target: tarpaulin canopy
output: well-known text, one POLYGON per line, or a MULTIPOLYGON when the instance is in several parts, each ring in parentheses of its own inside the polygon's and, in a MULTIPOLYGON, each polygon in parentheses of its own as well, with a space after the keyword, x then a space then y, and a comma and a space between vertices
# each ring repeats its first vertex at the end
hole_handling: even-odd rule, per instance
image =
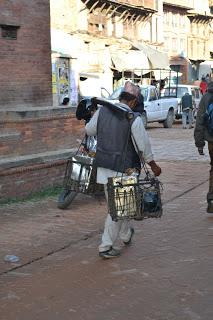
POLYGON ((114 65, 117 70, 121 72, 121 71, 126 70, 135 70, 136 75, 138 73, 137 70, 144 69, 148 69, 150 68, 150 64, 147 57, 144 53, 139 50, 128 50, 126 51, 117 49, 116 51, 111 49, 110 50, 110 54, 114 65))
POLYGON ((146 44, 138 43, 139 42, 134 42, 133 45, 135 47, 143 52, 148 58, 151 64, 151 67, 154 68, 161 69, 168 68, 169 66, 169 61, 168 54, 157 50, 152 48, 146 44))

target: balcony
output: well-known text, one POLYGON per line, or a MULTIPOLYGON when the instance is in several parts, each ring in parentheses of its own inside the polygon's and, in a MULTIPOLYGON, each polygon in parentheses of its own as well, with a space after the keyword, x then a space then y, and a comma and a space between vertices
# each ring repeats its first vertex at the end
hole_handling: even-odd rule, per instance
POLYGON ((163 2, 163 3, 169 5, 177 7, 189 9, 193 9, 194 7, 193 0, 166 0, 164 1, 163 2))

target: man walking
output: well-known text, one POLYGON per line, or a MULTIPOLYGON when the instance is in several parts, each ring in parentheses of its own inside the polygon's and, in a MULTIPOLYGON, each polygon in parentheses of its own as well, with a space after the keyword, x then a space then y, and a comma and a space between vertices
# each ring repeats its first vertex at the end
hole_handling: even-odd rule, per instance
POLYGON ((183 129, 186 129, 187 127, 187 121, 188 123, 188 128, 191 129, 192 127, 192 112, 193 108, 192 95, 189 95, 189 94, 187 91, 182 98, 181 100, 182 108, 182 125, 183 129))
POLYGON ((205 141, 209 142, 208 143, 208 147, 210 159, 210 163, 211 167, 210 169, 209 184, 209 190, 207 196, 207 201, 208 205, 207 210, 208 213, 213 213, 213 136, 211 133, 205 120, 206 112, 211 104, 213 103, 213 82, 209 82, 207 89, 207 93, 205 93, 201 99, 198 110, 196 120, 196 124, 194 133, 195 143, 196 146, 200 155, 204 155, 203 149, 205 145, 205 141))
MULTIPOLYGON (((142 119, 138 113, 133 113, 134 117, 133 121, 131 123, 126 117, 118 116, 115 111, 105 107, 100 107, 95 113, 90 121, 86 126, 86 133, 89 135, 97 135, 97 147, 95 160, 97 167, 97 183, 104 184, 106 197, 107 200, 107 183, 109 177, 113 177, 126 172, 130 169, 141 168, 140 160, 134 145, 135 142, 139 151, 143 153, 144 160, 150 165, 151 169, 156 176, 160 175, 161 169, 154 161, 148 136, 144 128, 142 119), (125 160, 124 157, 124 149, 125 151, 125 160), (132 138, 134 139, 134 143, 133 143, 132 138)), ((108 214, 105 222, 105 226, 101 243, 99 247, 99 256, 103 258, 111 258, 119 256, 120 252, 112 247, 119 236, 125 245, 130 245, 134 231, 128 220, 113 221, 110 215, 108 214)), ((123 92, 121 92, 118 105, 125 109, 127 112, 133 110, 137 103, 138 97, 140 92, 140 88, 129 81, 126 81, 123 92)))

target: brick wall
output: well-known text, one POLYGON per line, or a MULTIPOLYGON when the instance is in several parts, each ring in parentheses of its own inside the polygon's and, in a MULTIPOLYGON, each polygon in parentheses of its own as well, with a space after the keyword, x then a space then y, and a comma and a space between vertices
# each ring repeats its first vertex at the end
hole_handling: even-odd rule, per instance
POLYGON ((19 198, 23 198, 41 190, 58 185, 62 185, 66 162, 67 160, 79 145, 79 140, 81 141, 84 136, 84 122, 76 119, 75 114, 70 111, 70 108, 64 109, 60 108, 49 110, 49 107, 46 114, 45 110, 33 112, 0 112, 0 201, 8 199, 19 198))
POLYGON ((0 3, 0 67, 0 108, 6 108, 22 106, 43 106, 52 105, 51 78, 50 35, 50 19, 49 0, 15 0, 11 1, 5 0, 1 0, 0 3), (2 26, 17 26, 17 40, 4 38, 2 32, 2 26))
POLYGON ((0 136, 0 152, 1 158, 5 158, 17 156, 27 155, 63 149, 67 149, 75 147, 78 145, 77 139, 83 138, 84 132, 84 127, 83 123, 77 120, 73 114, 66 114, 68 115, 63 115, 47 117, 41 117, 29 119, 16 120, 0 121, 0 132, 3 132, 0 136))
POLYGON ((39 164, 31 166, 25 166, 14 169, 5 170, 4 172, 0 172, 0 202, 4 200, 11 199, 23 199, 28 196, 42 190, 44 190, 47 188, 57 186, 62 186, 63 182, 63 178, 66 166, 66 160, 62 160, 60 161, 54 161, 48 164, 39 164))

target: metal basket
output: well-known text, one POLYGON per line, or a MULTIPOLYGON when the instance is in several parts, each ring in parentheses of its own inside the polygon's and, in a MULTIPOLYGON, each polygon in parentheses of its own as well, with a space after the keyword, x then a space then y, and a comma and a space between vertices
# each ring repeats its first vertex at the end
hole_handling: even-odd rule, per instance
POLYGON ((149 180, 139 180, 139 187, 140 191, 139 192, 141 195, 141 215, 142 219, 149 218, 159 218, 162 216, 163 212, 161 199, 161 195, 162 185, 158 179, 153 177, 149 180))
POLYGON ((157 218, 161 217, 162 213, 162 208, 160 188, 160 182, 156 178, 148 179, 140 179, 136 176, 121 176, 123 177, 108 178, 108 211, 111 216, 113 221, 115 221, 127 219, 142 220, 145 218, 157 218))
POLYGON ((96 169, 93 164, 94 160, 95 159, 86 155, 75 155, 70 158, 67 163, 64 179, 63 183, 64 187, 68 190, 74 191, 78 193, 90 194, 94 193, 99 190, 99 186, 96 182, 96 169))

